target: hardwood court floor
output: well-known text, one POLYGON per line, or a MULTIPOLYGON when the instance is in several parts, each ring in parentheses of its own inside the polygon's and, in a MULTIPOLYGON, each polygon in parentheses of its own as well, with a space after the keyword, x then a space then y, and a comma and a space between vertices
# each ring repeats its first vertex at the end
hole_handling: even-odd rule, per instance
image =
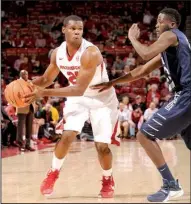
MULTIPOLYGON (((102 199, 97 196, 101 186, 101 178, 102 172, 97 159, 97 155, 94 146, 93 142, 77 142, 76 140, 73 144, 61 171, 60 176, 56 183, 54 194, 47 199, 40 194, 39 187, 45 175, 51 164, 52 157, 53 145, 48 148, 39 150, 35 152, 22 154, 2 159, 2 202, 17 203, 68 203, 72 202, 81 203, 115 203, 119 202, 126 203, 138 202, 143 203, 147 202, 146 197, 149 194, 158 190, 162 184, 160 176, 158 172, 137 141, 122 141, 120 148, 112 145, 111 147, 113 154, 113 173, 116 185, 115 192, 115 197, 111 199, 102 199)), ((163 150, 166 160, 176 178, 178 178, 185 192, 184 196, 173 202, 184 203, 190 203, 190 153, 186 148, 182 140, 175 140, 173 141, 160 141, 160 145, 163 150)))

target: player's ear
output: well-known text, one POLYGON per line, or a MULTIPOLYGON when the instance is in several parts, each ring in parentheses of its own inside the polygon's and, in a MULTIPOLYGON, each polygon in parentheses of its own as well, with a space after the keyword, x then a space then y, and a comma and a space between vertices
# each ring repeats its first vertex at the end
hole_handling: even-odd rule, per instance
POLYGON ((62 29, 62 33, 65 34, 65 26, 63 26, 62 29))
POLYGON ((171 23, 171 28, 175 28, 176 27, 176 23, 174 22, 171 23))

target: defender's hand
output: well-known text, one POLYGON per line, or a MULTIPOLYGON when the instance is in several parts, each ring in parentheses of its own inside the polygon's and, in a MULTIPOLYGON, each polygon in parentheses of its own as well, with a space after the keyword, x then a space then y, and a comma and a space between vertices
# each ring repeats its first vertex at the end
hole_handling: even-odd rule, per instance
POLYGON ((129 28, 128 35, 129 39, 133 38, 138 39, 140 35, 140 30, 138 26, 138 24, 133 24, 130 29, 129 28))
POLYGON ((112 82, 103 82, 105 83, 101 83, 96 85, 91 86, 90 88, 95 90, 99 90, 99 92, 103 92, 103 91, 107 90, 113 86, 112 82))

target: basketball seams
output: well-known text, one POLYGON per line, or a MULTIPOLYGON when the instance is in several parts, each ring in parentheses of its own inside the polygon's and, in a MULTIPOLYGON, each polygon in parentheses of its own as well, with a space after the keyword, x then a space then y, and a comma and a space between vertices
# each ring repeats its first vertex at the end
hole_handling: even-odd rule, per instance
POLYGON ((19 81, 18 79, 17 81, 23 91, 23 94, 25 94, 25 92, 20 82, 19 81))
POLYGON ((11 83, 6 86, 5 93, 5 97, 8 103, 9 103, 16 107, 24 107, 28 105, 30 104, 28 104, 23 101, 23 95, 30 92, 30 94, 33 90, 33 87, 30 86, 30 84, 23 80, 19 79, 12 81, 11 83))

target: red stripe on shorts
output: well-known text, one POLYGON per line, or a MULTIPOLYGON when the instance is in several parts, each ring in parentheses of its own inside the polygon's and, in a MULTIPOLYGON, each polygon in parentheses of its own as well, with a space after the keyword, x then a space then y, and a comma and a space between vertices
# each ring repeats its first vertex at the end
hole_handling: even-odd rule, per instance
POLYGON ((120 142, 115 139, 117 131, 118 125, 118 119, 115 125, 113 133, 111 139, 111 144, 116 144, 114 145, 120 146, 120 142))

